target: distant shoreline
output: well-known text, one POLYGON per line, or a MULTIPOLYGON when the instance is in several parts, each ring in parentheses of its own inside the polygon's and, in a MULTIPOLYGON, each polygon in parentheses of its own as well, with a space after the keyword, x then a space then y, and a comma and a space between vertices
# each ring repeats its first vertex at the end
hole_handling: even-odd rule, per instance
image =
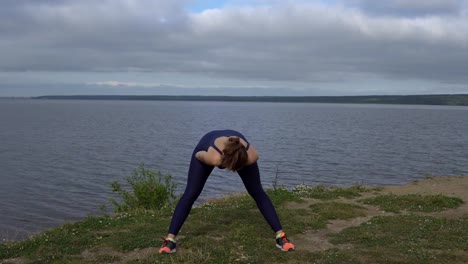
POLYGON ((440 105, 463 106, 468 106, 468 94, 440 94, 438 95, 380 95, 358 96, 196 96, 174 95, 72 95, 68 96, 54 95, 31 97, 32 99, 53 100, 130 100, 153 101, 210 101, 233 102, 277 102, 300 103, 339 103, 362 104, 392 104, 415 105, 440 105))

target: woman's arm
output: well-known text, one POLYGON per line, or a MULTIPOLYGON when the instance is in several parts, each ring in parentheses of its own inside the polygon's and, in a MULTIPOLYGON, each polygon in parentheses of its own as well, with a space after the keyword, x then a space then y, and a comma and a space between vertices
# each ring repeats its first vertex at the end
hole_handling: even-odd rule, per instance
POLYGON ((217 157, 211 153, 206 151, 198 151, 197 153, 196 151, 195 157, 203 163, 204 163, 211 166, 218 166, 219 164, 219 158, 217 157))
POLYGON ((259 159, 259 155, 255 148, 251 145, 250 144, 248 151, 247 150, 248 158, 247 165, 250 165, 254 163, 259 159))

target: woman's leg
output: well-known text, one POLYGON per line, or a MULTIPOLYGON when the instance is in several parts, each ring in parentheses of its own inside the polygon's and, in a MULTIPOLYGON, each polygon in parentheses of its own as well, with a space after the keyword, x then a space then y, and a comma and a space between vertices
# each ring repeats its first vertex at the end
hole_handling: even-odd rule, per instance
POLYGON ((253 163, 253 164, 246 166, 240 170, 238 172, 248 192, 256 202, 257 206, 264 217, 273 230, 273 231, 277 233, 283 230, 275 209, 271 201, 268 196, 263 189, 261 184, 259 170, 257 162, 253 163))
POLYGON ((205 184, 208 177, 212 171, 214 167, 205 164, 196 159, 194 153, 192 156, 190 165, 188 173, 188 179, 185 191, 177 205, 174 212, 170 226, 169 231, 169 237, 173 238, 173 237, 177 235, 179 231, 187 217, 193 205, 193 204, 200 194, 205 184))

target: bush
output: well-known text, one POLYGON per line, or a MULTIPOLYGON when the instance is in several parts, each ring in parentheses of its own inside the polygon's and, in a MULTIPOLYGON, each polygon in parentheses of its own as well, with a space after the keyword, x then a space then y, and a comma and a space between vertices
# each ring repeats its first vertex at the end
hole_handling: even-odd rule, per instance
POLYGON ((160 171, 155 172, 144 168, 144 165, 140 165, 139 168, 134 170, 131 177, 127 177, 126 180, 133 191, 129 192, 123 188, 118 181, 115 181, 110 184, 113 192, 117 192, 121 197, 123 203, 119 203, 114 199, 110 199, 110 203, 115 206, 114 212, 125 212, 137 209, 155 210, 159 210, 165 207, 169 207, 173 205, 177 198, 175 194, 176 184, 171 182, 173 177, 168 173, 163 180, 160 171))

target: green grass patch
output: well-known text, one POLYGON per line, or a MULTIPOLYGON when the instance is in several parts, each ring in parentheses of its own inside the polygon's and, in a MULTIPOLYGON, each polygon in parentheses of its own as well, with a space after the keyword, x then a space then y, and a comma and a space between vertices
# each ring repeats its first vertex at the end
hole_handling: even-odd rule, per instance
POLYGON ((72 223, 68 223, 56 228, 42 233, 27 240, 18 242, 9 242, 0 244, 0 260, 9 258, 20 257, 25 257, 46 263, 50 263, 57 260, 62 260, 67 257, 78 255, 84 250, 96 247, 108 246, 118 249, 123 252, 136 248, 154 245, 155 233, 163 234, 166 230, 170 217, 170 212, 146 211, 138 211, 140 212, 119 214, 112 216, 89 217, 80 222, 72 223))
POLYGON ((326 202, 322 203, 313 204, 309 206, 311 211, 319 215, 321 219, 329 220, 333 220, 340 219, 344 220, 362 216, 366 216, 365 208, 355 205, 345 203, 337 202, 326 202))
POLYGON ((235 194, 233 195, 224 197, 210 200, 203 203, 199 208, 203 208, 207 210, 216 209, 251 209, 256 208, 255 202, 253 200, 249 195, 245 194, 235 194))
MULTIPOLYGON (((257 263, 261 264, 266 263, 298 263, 321 264, 330 264, 334 263, 349 264, 357 264, 361 263, 352 256, 346 254, 339 250, 334 249, 313 253, 305 251, 288 253, 280 252, 270 252, 266 259, 262 256, 251 255, 246 252, 247 247, 238 245, 234 248, 230 248, 231 245, 224 245, 225 249, 214 252, 208 249, 205 251, 190 251, 190 254, 185 255, 179 254, 180 255, 175 254, 168 256, 154 255, 147 259, 142 261, 127 262, 137 264, 170 263, 202 263, 213 264, 248 263, 257 263)), ((269 247, 270 249, 272 245, 264 245, 269 247)))
MULTIPOLYGON (((159 262, 164 263, 193 263, 198 261, 202 263, 265 263, 278 261, 285 262, 305 262, 312 257, 325 260, 344 258, 341 253, 334 251, 326 253, 314 254, 304 251, 297 253, 280 255, 275 246, 275 239, 274 234, 251 197, 247 194, 243 194, 212 201, 192 210, 179 234, 178 244, 179 250, 178 254, 171 256, 161 256, 156 253, 148 258, 147 263, 159 262)), ((161 246, 161 238, 166 234, 172 215, 172 210, 137 210, 118 214, 112 216, 90 217, 80 222, 67 224, 42 234, 26 241, 0 244, 0 260, 19 256, 44 263, 73 263, 75 257, 85 250, 91 251, 106 247, 125 254, 137 249, 161 246)), ((298 197, 290 191, 284 189, 268 190, 269 196, 274 203, 285 230, 290 234, 298 234, 306 230, 324 228, 326 224, 326 219, 309 209, 290 209, 283 205, 289 201, 301 201, 298 197)), ((92 258, 80 260, 76 263, 97 263, 96 256, 92 258)), ((110 260, 113 256, 102 256, 102 261, 110 260)))
POLYGON ((293 193, 301 197, 313 198, 318 199, 329 200, 336 199, 341 197, 346 198, 353 198, 361 196, 361 193, 366 192, 378 190, 377 188, 371 188, 360 185, 356 185, 351 187, 343 188, 345 187, 339 187, 319 185, 315 186, 299 185, 292 189, 292 193, 293 193))
POLYGON ((300 198, 300 196, 293 192, 285 188, 279 187, 280 188, 267 189, 266 192, 267 194, 270 198, 274 206, 277 206, 284 205, 285 202, 300 202, 304 201, 300 198))
POLYGON ((464 217, 456 220, 448 220, 444 218, 438 218, 425 216, 409 215, 403 216, 374 217, 369 221, 357 227, 346 229, 340 233, 332 236, 331 242, 336 244, 351 243, 354 245, 355 254, 365 256, 370 259, 375 263, 466 263, 468 260, 468 239, 468 217, 464 217))
POLYGON ((461 199, 454 197, 449 197, 441 195, 419 195, 415 194, 401 195, 397 195, 391 194, 389 195, 383 195, 371 198, 360 200, 360 202, 367 204, 378 206, 382 210, 389 212, 400 212, 401 210, 405 210, 415 212, 433 212, 442 211, 449 208, 456 208, 463 204, 463 201, 461 199))
MULTIPOLYGON (((101 216, 91 216, 79 222, 66 224, 33 237, 25 241, 0 243, 0 264, 8 259, 20 257, 33 263, 101 263, 125 261, 131 263, 346 263, 465 263, 468 249, 468 217, 452 220, 418 216, 378 217, 356 228, 350 228, 332 237, 332 242, 337 244, 350 243, 355 246, 351 250, 332 249, 310 253, 308 244, 296 244, 297 251, 288 253, 279 252, 275 245, 275 236, 253 200, 248 194, 238 194, 209 201, 198 207, 193 209, 180 231, 178 239, 178 253, 173 255, 159 255, 156 250, 161 244, 169 226, 173 211, 171 201, 174 197, 172 191, 173 185, 168 181, 163 183, 158 175, 141 170, 132 180, 133 192, 122 192, 123 202, 117 214, 101 216), (149 209, 143 204, 153 204, 151 196, 145 193, 155 191, 160 194, 165 192, 169 198, 163 205, 149 209), (154 248, 154 254, 149 254, 143 259, 131 259, 134 250, 150 248, 154 248), (160 186, 155 189, 149 186, 160 186), (436 262, 435 258, 443 261, 436 262)), ((325 201, 307 206, 303 205, 295 207, 289 202, 302 203, 309 202, 305 197, 330 200, 342 197, 347 198, 359 197, 361 193, 377 189, 358 186, 347 188, 318 186, 312 187, 301 186, 290 191, 280 186, 266 191, 275 206, 283 227, 293 241, 295 236, 299 237, 306 231, 326 228, 328 221, 339 219, 344 220, 366 215, 366 211, 363 207, 335 201, 325 201)), ((393 203, 403 203, 397 199, 393 203)))

